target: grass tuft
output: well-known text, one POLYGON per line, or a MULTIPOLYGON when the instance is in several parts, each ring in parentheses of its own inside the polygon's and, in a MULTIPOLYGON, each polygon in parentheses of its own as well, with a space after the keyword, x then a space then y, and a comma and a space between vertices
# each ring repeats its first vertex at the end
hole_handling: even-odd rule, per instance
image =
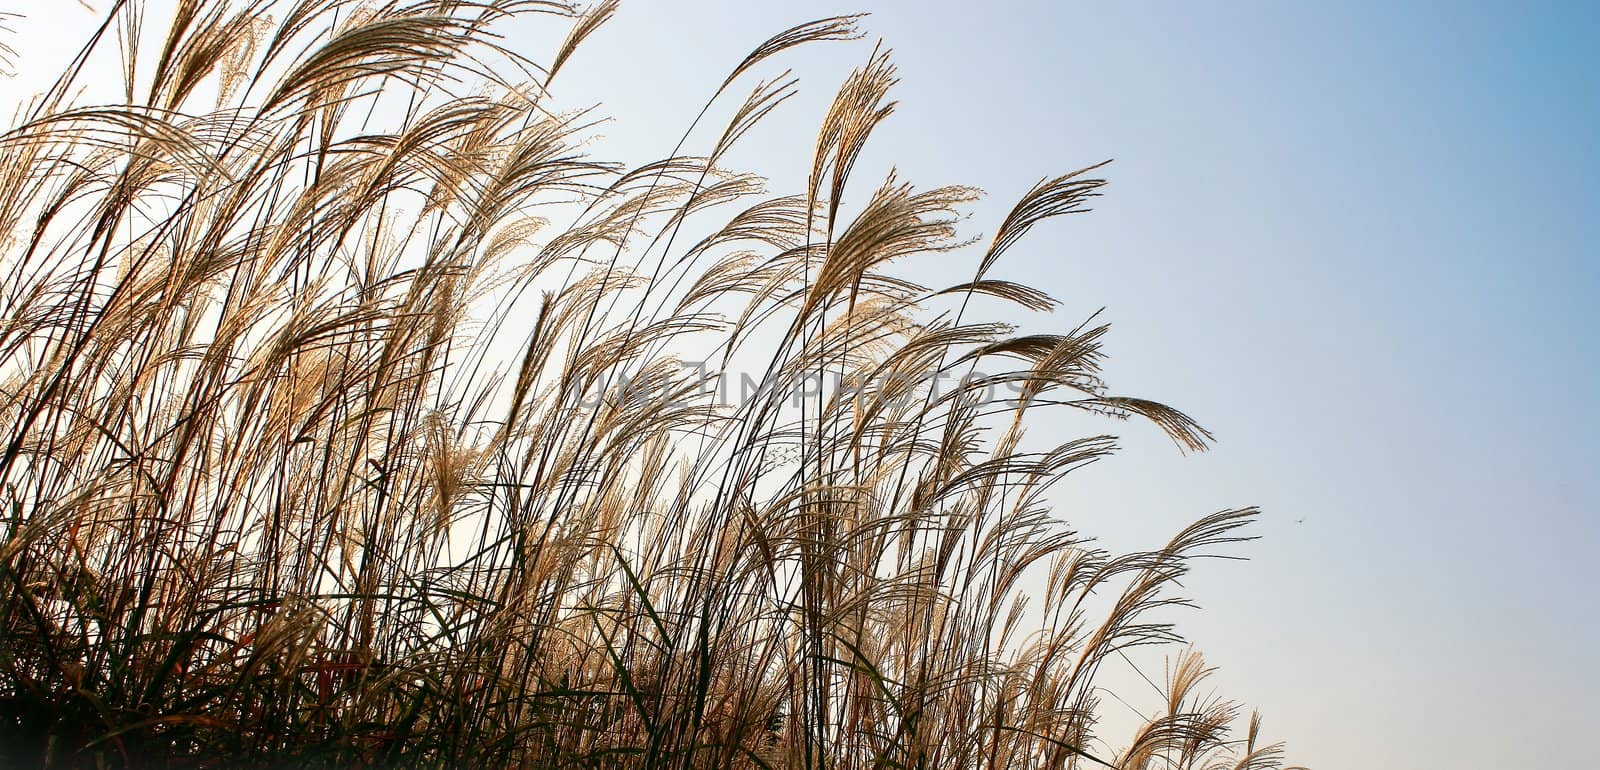
POLYGON ((1114 451, 1109 435, 1040 445, 1023 434, 1043 408, 1149 420, 1190 451, 1212 438, 1182 411, 1110 391, 1101 376, 1103 326, 1032 336, 975 316, 999 303, 1034 312, 1055 306, 1042 291, 992 275, 1009 247, 1044 220, 1081 212, 1103 185, 1096 166, 1044 181, 1019 202, 959 285, 927 287, 892 271, 896 264, 969 246, 956 227, 973 189, 851 181, 855 159, 892 107, 893 66, 880 51, 844 83, 822 122, 805 191, 772 197, 758 178, 722 167, 729 150, 793 93, 786 75, 731 101, 753 69, 795 47, 859 37, 854 16, 786 29, 736 64, 674 156, 633 169, 586 155, 591 117, 552 110, 552 80, 618 7, 532 0, 179 1, 168 19, 121 0, 66 71, 0 138, 0 735, 8 768, 1063 768, 1277 768, 1282 750, 1259 742, 1257 718, 1235 739, 1237 707, 1200 691, 1209 670, 1194 652, 1175 653, 1162 693, 1126 740, 1102 735, 1105 668, 1123 665, 1129 649, 1179 640, 1161 610, 1186 603, 1172 591, 1193 560, 1243 539, 1252 508, 1209 515, 1154 552, 1110 554, 1051 516, 1047 491, 1067 473, 1114 451), (507 48, 498 31, 513 17, 537 17, 569 29, 544 65, 507 48))

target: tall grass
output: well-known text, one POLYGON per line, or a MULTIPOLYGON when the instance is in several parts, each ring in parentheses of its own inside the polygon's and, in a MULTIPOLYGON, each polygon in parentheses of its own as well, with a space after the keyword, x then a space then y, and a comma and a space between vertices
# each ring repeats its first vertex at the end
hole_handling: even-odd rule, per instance
POLYGON ((981 243, 957 235, 957 215, 975 191, 849 180, 854 159, 890 108, 894 69, 880 52, 846 80, 821 125, 805 190, 771 198, 757 178, 722 168, 730 148, 794 91, 788 76, 756 84, 750 71, 793 48, 858 37, 855 18, 832 18, 784 30, 735 66, 703 115, 731 114, 726 126, 698 125, 672 157, 633 169, 588 157, 589 116, 551 111, 548 88, 615 3, 579 10, 548 0, 182 1, 164 21, 131 0, 116 3, 78 58, 0 140, 0 744, 16 767, 1271 768, 1280 751, 1199 686, 1209 668, 1176 647, 1161 701, 1131 737, 1101 736, 1103 671, 1131 647, 1176 641, 1163 609, 1185 603, 1170 591, 1193 559, 1241 538, 1251 509, 1208 515, 1153 552, 1109 554, 1050 516, 1046 492, 1067 473, 1114 450, 1110 436, 1085 436, 1037 450, 1022 431, 1045 407, 1151 420, 1189 450, 1211 437, 1178 410, 1111 392, 1100 377, 1102 325, 1027 336, 973 316, 996 299, 1037 311, 1054 304, 1042 292, 995 277, 1006 250, 1040 221, 1082 211, 1103 185, 1093 167, 1040 182, 981 243), (970 280, 932 289, 889 271, 892 261, 931 253, 971 254, 970 280), (516 15, 571 28, 543 64, 511 51, 495 32, 516 15))

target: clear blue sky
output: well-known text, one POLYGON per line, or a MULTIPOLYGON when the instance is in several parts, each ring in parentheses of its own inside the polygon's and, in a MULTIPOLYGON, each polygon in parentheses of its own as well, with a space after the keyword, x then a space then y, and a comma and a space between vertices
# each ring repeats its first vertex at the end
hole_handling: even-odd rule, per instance
MULTIPOLYGON (((1123 425, 1125 453, 1080 473, 1058 494, 1061 515, 1118 548, 1151 547, 1200 514, 1255 503, 1268 512, 1245 562, 1207 563, 1187 586, 1205 608, 1177 619, 1219 667, 1218 692, 1264 709, 1269 738, 1288 740, 1290 759, 1319 769, 1589 767, 1600 683, 1600 608, 1593 565, 1600 547, 1600 309, 1600 5, 1577 3, 1126 3, 910 0, 630 0, 563 73, 556 95, 617 116, 601 155, 662 156, 725 70, 768 34, 798 21, 848 11, 872 11, 864 26, 894 49, 901 70, 900 107, 863 160, 860 183, 871 184, 892 164, 916 184, 970 183, 990 191, 970 225, 990 234, 1009 203, 1040 178, 1111 157, 1110 186, 1093 214, 1038 229, 995 273, 1042 287, 1066 302, 1041 328, 1071 326, 1102 305, 1113 326, 1108 377, 1118 390, 1181 406, 1219 434, 1217 450, 1185 458, 1151 428, 1123 425)), ((872 40, 811 50, 790 59, 806 90, 734 159, 786 192, 799 189, 821 112, 840 76, 868 54, 872 40)), ((15 42, 27 61, 41 48, 75 49, 93 16, 74 4, 11 2, 32 16, 15 42)))
MULTIPOLYGON (((709 0, 629 3, 576 61, 564 93, 605 95, 615 142, 661 155, 692 113, 682 91, 703 92, 756 41, 791 22, 855 9, 873 12, 865 26, 892 47, 901 71, 900 106, 863 162, 863 185, 891 164, 917 184, 972 183, 991 193, 971 224, 990 233, 1006 205, 1039 178, 1111 157, 1110 186, 1093 214, 1038 230, 996 273, 1036 283, 1065 301, 1053 324, 1070 324, 1103 305, 1113 325, 1108 376, 1117 389, 1178 404, 1219 434, 1214 452, 1184 458, 1151 429, 1127 426, 1124 453, 1062 487, 1061 514, 1118 547, 1152 546, 1200 513, 1254 503, 1268 512, 1246 563, 1208 563, 1188 586, 1205 608, 1178 619, 1220 670, 1218 692, 1263 708, 1269 737, 1288 740, 1290 759, 1319 768, 1588 767, 1600 688, 1600 611, 1593 565, 1600 547, 1600 309, 1600 5, 1521 3, 1142 3, 819 0, 775 4, 709 0)), ((739 160, 796 190, 833 78, 866 57, 871 40, 796 57, 805 93, 739 160)))

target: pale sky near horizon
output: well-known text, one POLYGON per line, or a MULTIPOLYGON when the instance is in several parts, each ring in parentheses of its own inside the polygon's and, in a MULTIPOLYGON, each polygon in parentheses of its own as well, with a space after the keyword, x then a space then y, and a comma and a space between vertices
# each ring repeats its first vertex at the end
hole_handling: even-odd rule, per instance
MULTIPOLYGON (((1117 424, 1125 450, 1062 485, 1059 514, 1116 548, 1152 547, 1202 513, 1250 504, 1265 508, 1259 540, 1236 550, 1250 561, 1205 563, 1185 588, 1204 608, 1174 617, 1217 667, 1217 692, 1263 710, 1268 738, 1287 741, 1290 760, 1319 769, 1589 767, 1600 680, 1600 608, 1592 564, 1600 550, 1600 138, 1600 5, 1580 3, 1122 3, 917 0, 626 0, 617 18, 589 41, 557 83, 556 95, 605 104, 609 148, 644 159, 666 154, 709 90, 758 41, 793 22, 863 10, 868 40, 816 48, 790 58, 804 92, 743 149, 735 163, 771 177, 780 192, 798 190, 821 113, 839 78, 882 38, 899 66, 898 107, 862 161, 861 184, 872 185, 891 164, 915 184, 973 183, 990 193, 969 222, 971 233, 991 233, 1006 207, 1038 179, 1113 157, 1095 212, 1039 228, 994 271, 1049 291, 1065 303, 1041 328, 1071 326, 1100 307, 1111 324, 1107 377, 1116 390, 1174 403, 1218 434, 1216 450, 1184 457, 1151 428, 1117 424)), ((75 3, 0 1, 34 17, 16 24, 20 51, 76 48, 94 17, 75 3)))

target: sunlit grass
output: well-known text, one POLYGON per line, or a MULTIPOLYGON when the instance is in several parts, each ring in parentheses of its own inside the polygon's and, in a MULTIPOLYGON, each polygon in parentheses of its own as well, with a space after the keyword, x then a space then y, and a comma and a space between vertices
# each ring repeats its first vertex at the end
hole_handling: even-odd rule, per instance
POLYGON ((733 115, 704 145, 636 169, 588 156, 589 115, 550 112, 547 87, 614 6, 579 11, 539 1, 181 3, 170 20, 121 3, 61 80, 0 137, 0 537, 0 743, 16 766, 103 767, 1248 768, 1277 767, 1278 749, 1235 727, 1237 708, 1196 687, 1208 669, 1176 646, 1163 704, 1133 736, 1100 736, 1100 671, 1129 647, 1176 641, 1163 609, 1183 602, 1169 592, 1193 558, 1239 540, 1251 509, 1208 515, 1153 552, 1109 554, 1050 515, 1047 490, 1067 473, 1114 450, 1111 436, 1088 435, 1037 448, 1022 432, 1043 408, 1152 420, 1184 449, 1203 450, 1211 436, 1178 410, 1111 391, 1100 375, 1102 325, 1026 336, 975 315, 998 300, 1035 312, 1055 304, 1038 290, 1002 279, 1004 251, 1040 221, 1082 211, 1103 184, 1095 167, 1044 180, 982 242, 968 243, 955 227, 972 189, 847 181, 856 156, 888 109, 894 68, 878 53, 844 83, 821 125, 807 188, 771 197, 758 178, 721 168, 730 147, 788 98, 791 80, 752 81, 751 71, 795 47, 857 37, 853 17, 803 24, 766 41, 734 68, 714 100, 733 115), (542 65, 507 49, 493 32, 514 13, 572 29, 542 65), (928 288, 891 262, 935 251, 969 261, 970 281, 928 288), (83 102, 89 62, 123 62, 122 100, 83 102))

